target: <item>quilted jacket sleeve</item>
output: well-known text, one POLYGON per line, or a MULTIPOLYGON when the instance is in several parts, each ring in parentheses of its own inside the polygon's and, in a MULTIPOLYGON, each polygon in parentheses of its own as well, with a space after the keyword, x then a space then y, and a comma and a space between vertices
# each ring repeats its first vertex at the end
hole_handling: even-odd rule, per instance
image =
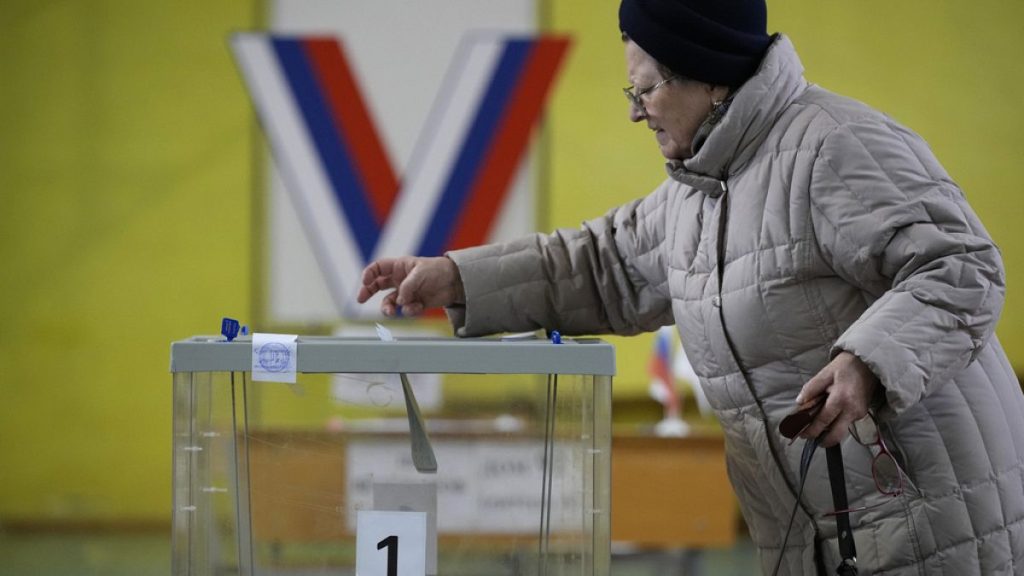
POLYGON ((815 163, 811 189, 814 225, 822 252, 839 275, 861 289, 870 305, 863 315, 843 333, 834 346, 833 355, 844 349, 862 358, 881 380, 889 405, 899 413, 957 374, 976 357, 994 330, 1005 297, 1004 275, 1000 253, 959 190, 918 136, 895 124, 882 121, 867 121, 840 126, 827 136, 815 163))
POLYGON ((507 243, 490 245, 452 252, 447 255, 458 265, 464 284, 467 305, 448 309, 449 316, 459 336, 475 336, 499 332, 544 329, 558 330, 566 335, 609 333, 632 334, 671 323, 671 309, 663 253, 665 203, 668 197, 667 183, 644 199, 631 202, 583 225, 579 230, 563 229, 548 235, 537 234, 507 243))

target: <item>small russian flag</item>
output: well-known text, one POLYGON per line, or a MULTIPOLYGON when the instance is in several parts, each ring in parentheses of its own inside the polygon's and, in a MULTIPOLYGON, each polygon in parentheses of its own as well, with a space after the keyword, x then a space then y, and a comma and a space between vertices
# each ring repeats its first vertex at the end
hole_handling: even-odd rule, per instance
POLYGON ((674 327, 661 327, 656 334, 653 351, 648 366, 648 371, 652 378, 650 389, 651 396, 664 406, 666 419, 678 419, 680 415, 680 401, 671 369, 672 363, 672 344, 674 327))

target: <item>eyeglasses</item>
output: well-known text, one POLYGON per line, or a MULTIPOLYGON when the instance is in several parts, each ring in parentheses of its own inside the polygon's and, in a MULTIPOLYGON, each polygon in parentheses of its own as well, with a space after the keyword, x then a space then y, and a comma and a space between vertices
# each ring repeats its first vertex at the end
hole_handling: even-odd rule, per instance
POLYGON ((679 78, 679 75, 673 75, 646 88, 638 90, 634 84, 623 89, 623 92, 632 105, 642 112, 646 113, 642 97, 650 93, 671 81, 679 78))
POLYGON ((860 444, 869 449, 877 446, 879 451, 872 460, 872 475, 877 491, 890 498, 881 502, 867 506, 827 512, 823 516, 833 516, 844 513, 858 512, 888 504, 904 492, 904 475, 895 458, 882 439, 878 423, 870 413, 868 418, 864 418, 854 423, 849 430, 853 438, 860 444))

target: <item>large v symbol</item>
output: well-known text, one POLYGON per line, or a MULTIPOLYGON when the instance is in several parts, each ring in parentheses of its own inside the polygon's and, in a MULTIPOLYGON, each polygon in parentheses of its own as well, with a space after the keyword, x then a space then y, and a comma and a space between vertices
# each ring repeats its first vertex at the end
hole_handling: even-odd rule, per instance
POLYGON ((399 184, 340 43, 334 38, 284 38, 240 33, 233 38, 234 48, 278 162, 305 226, 317 248, 317 257, 341 310, 348 309, 359 280, 359 272, 368 261, 378 256, 408 254, 431 255, 484 242, 507 194, 569 43, 567 38, 474 36, 462 41, 412 155, 403 184, 399 184))

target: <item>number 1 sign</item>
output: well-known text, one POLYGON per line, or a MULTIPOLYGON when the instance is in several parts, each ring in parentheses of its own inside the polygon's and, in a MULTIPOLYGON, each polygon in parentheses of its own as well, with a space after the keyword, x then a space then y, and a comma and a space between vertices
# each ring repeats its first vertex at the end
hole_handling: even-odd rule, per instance
POLYGON ((356 576, 424 576, 426 572, 426 512, 359 511, 357 520, 356 567, 356 576))

